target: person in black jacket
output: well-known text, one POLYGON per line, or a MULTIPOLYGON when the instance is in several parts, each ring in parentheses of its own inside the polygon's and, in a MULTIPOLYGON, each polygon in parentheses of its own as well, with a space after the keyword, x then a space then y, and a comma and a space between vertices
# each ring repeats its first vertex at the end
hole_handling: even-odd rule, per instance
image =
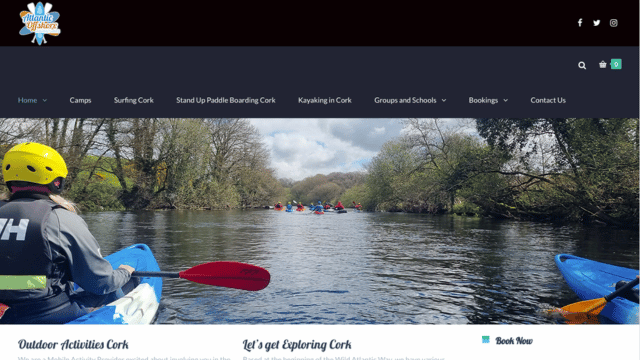
POLYGON ((41 144, 29 142, 14 146, 5 155, 2 165, 3 176, 11 195, 8 201, 0 201, 0 281, 13 277, 33 277, 34 281, 28 280, 29 287, 13 289, 0 285, 0 309, 4 309, 0 315, 0 323, 66 323, 88 313, 95 307, 112 301, 123 295, 122 288, 126 283, 128 287, 135 287, 135 282, 130 280, 134 270, 132 266, 123 265, 114 270, 109 262, 102 257, 98 243, 92 235, 83 219, 77 215, 75 206, 58 195, 62 191, 67 171, 65 161, 56 150, 41 144), (82 291, 74 291, 74 283, 81 287, 82 291), (42 283, 39 287, 31 288, 38 280, 42 283))

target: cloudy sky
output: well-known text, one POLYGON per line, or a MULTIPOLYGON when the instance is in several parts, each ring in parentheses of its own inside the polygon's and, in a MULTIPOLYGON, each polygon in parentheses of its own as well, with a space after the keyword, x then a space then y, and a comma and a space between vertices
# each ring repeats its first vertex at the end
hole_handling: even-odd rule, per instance
POLYGON ((265 143, 271 152, 272 167, 277 170, 277 177, 298 180, 317 174, 328 174, 332 172, 349 172, 362 170, 364 164, 377 154, 384 143, 400 135, 403 127, 400 119, 307 119, 250 119, 251 123, 258 129, 264 138, 265 143))

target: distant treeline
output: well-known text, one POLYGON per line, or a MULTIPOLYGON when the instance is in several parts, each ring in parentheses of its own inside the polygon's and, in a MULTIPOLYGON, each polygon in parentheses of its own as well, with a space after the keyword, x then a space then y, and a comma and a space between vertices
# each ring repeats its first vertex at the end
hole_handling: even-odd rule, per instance
POLYGON ((343 201, 345 206, 352 205, 352 201, 360 201, 358 194, 353 193, 366 182, 366 174, 363 172, 352 172, 350 173, 332 173, 328 175, 319 174, 296 182, 288 179, 281 179, 282 184, 287 186, 287 191, 286 200, 290 201, 294 200, 306 205, 315 204, 319 201, 335 205, 339 200, 343 201))
POLYGON ((56 148, 66 160, 69 169, 68 188, 64 195, 86 209, 152 209, 156 208, 219 209, 272 205, 276 202, 335 203, 340 200, 347 207, 359 202, 369 211, 398 211, 435 214, 448 213, 549 221, 594 221, 626 227, 638 227, 639 183, 639 143, 637 118, 611 119, 507 119, 503 118, 466 120, 426 119, 406 119, 404 135, 387 143, 362 172, 318 175, 298 181, 276 178, 274 169, 269 169, 269 154, 257 130, 245 119, 176 119, 135 118, 131 119, 0 119, 1 156, 11 145, 27 140, 37 141, 56 148))

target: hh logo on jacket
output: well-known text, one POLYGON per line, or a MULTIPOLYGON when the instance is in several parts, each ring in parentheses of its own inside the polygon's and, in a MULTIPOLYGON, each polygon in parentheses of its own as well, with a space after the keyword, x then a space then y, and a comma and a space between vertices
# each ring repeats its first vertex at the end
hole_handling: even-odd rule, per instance
POLYGON ((16 240, 20 241, 24 241, 26 237, 26 233, 29 219, 20 219, 17 226, 14 225, 14 219, 0 218, 0 229, 3 229, 2 234, 0 237, 0 240, 9 240, 12 233, 16 235, 16 240))

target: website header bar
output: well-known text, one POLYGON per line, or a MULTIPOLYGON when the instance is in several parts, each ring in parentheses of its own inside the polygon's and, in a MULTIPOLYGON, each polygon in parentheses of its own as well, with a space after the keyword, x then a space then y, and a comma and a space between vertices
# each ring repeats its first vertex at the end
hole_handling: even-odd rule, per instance
MULTIPOLYGON (((400 3, 373 5, 300 3, 290 6, 269 3, 252 5, 227 3, 222 8, 218 2, 196 2, 183 5, 156 5, 152 3, 114 0, 107 6, 92 7, 82 6, 75 2, 53 1, 47 9, 55 26, 36 29, 47 34, 43 39, 36 39, 38 44, 48 47, 61 46, 344 46, 637 46, 639 42, 639 1, 623 1, 610 5, 599 2, 562 2, 538 1, 534 3, 502 2, 444 2, 420 4, 400 3)), ((28 9, 28 2, 15 1, 4 6, 0 19, 0 46, 34 46, 34 35, 28 28, 35 27, 28 9)))
POLYGON ((2 117, 392 117, 638 117, 638 50, 630 47, 591 47, 566 49, 553 47, 485 47, 481 48, 449 47, 436 48, 416 47, 333 47, 315 48, 311 47, 143 48, 117 47, 53 48, 22 48, 19 57, 4 58, 5 69, 10 69, 0 93, 2 117))

